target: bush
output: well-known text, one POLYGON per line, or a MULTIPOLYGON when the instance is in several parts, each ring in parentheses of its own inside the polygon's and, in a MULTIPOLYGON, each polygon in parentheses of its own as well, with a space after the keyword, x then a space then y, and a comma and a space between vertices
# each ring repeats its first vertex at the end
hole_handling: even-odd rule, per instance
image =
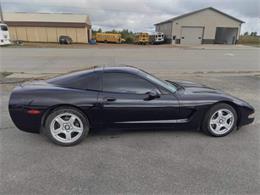
POLYGON ((240 38, 238 42, 238 44, 249 44, 260 45, 260 36, 256 36, 242 35, 244 36, 240 36, 240 38))
POLYGON ((124 41, 128 44, 130 44, 134 42, 134 38, 129 36, 128 37, 127 36, 125 40, 127 41, 124 41))

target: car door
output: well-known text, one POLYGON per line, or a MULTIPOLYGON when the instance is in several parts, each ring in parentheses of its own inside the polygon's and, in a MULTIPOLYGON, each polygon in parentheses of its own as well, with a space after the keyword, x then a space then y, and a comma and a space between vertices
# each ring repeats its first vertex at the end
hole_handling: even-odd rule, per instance
POLYGON ((103 90, 101 94, 103 112, 103 119, 104 123, 110 126, 117 125, 124 125, 131 126, 129 125, 171 124, 176 122, 179 118, 179 103, 177 99, 174 94, 162 92, 159 87, 152 83, 136 75, 128 73, 122 72, 104 72, 102 77, 103 79, 103 90), (159 94, 159 97, 153 98, 149 98, 149 92, 155 92, 159 94))

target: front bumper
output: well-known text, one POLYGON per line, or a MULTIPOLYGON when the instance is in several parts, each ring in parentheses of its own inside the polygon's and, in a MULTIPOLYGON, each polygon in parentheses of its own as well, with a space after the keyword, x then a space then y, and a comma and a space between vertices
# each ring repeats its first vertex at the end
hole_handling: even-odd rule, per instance
POLYGON ((247 125, 254 122, 255 118, 255 110, 253 108, 247 107, 243 107, 241 108, 240 109, 240 114, 238 123, 238 127, 240 127, 246 125, 247 125))

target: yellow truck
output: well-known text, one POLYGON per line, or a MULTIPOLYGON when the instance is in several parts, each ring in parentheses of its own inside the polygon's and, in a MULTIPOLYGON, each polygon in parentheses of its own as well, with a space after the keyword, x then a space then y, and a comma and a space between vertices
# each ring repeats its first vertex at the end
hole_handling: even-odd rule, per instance
POLYGON ((96 33, 96 42, 112 43, 120 43, 124 42, 124 39, 121 38, 121 34, 115 33, 96 33))
POLYGON ((135 34, 134 43, 139 44, 148 44, 149 42, 149 34, 144 32, 140 32, 142 33, 137 33, 135 34))

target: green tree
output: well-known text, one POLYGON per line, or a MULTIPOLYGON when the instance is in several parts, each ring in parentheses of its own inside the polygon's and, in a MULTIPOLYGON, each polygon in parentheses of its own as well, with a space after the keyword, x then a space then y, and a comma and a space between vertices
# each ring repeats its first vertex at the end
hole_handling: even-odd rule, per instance
POLYGON ((92 34, 95 38, 96 33, 101 33, 102 31, 102 29, 100 27, 98 30, 92 29, 92 34))
POLYGON ((126 40, 126 43, 133 43, 134 41, 134 33, 133 32, 128 30, 129 29, 124 29, 118 33, 121 33, 122 37, 122 38, 126 40))

